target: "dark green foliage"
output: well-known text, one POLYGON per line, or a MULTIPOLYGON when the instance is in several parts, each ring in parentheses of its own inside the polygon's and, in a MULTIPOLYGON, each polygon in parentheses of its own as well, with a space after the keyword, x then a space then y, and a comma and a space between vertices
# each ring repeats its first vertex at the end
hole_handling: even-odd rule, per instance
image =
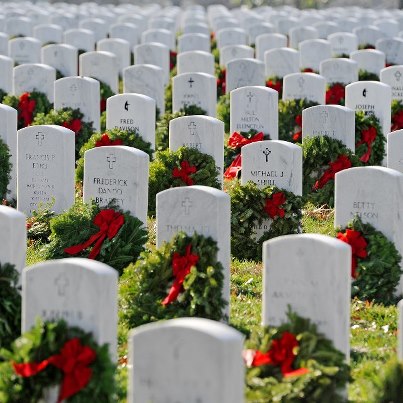
POLYGON ((299 376, 283 377, 279 369, 271 365, 264 365, 247 369, 246 380, 246 396, 248 402, 269 403, 273 402, 296 403, 326 403, 330 402, 335 403, 346 401, 341 395, 343 388, 349 380, 349 368, 345 361, 344 355, 334 347, 332 342, 322 334, 318 332, 317 327, 307 319, 302 318, 292 312, 288 312, 288 322, 277 328, 266 328, 261 332, 252 333, 251 339, 245 342, 247 347, 264 352, 268 352, 272 340, 280 338, 284 332, 289 332, 295 335, 299 343, 299 348, 293 365, 293 369, 308 368, 308 373, 299 376))
POLYGON ((41 372, 31 377, 21 377, 15 374, 11 363, 40 362, 55 354, 59 354, 65 343, 73 338, 78 337, 83 345, 88 346, 96 352, 96 359, 90 366, 92 373, 91 379, 87 386, 66 400, 70 403, 86 403, 93 401, 108 403, 115 402, 115 383, 114 378, 115 366, 112 362, 109 354, 107 345, 98 346, 91 335, 76 327, 68 327, 65 321, 38 323, 28 332, 18 338, 13 344, 10 351, 2 350, 1 355, 6 361, 0 365, 0 402, 5 403, 37 403, 42 399, 44 388, 60 384, 63 378, 62 371, 51 365, 41 372))
POLYGON ((302 213, 302 198, 282 189, 272 186, 261 189, 253 182, 249 182, 245 185, 241 186, 238 180, 234 184, 229 190, 229 194, 231 198, 231 251, 233 256, 239 259, 252 259, 256 261, 262 261, 262 245, 264 241, 283 235, 300 233, 302 213), (285 194, 286 201, 281 207, 285 212, 284 218, 276 217, 272 220, 264 209, 266 200, 270 198, 275 194, 281 192, 285 194), (255 227, 262 225, 263 220, 271 220, 269 229, 258 239, 255 239, 255 227))
POLYGON ((155 251, 143 253, 137 263, 126 268, 120 282, 120 317, 125 326, 129 329, 143 324, 160 320, 181 317, 202 317, 217 320, 224 319, 224 308, 226 304, 222 294, 224 278, 223 267, 217 260, 218 248, 216 242, 209 238, 204 237, 195 233, 191 237, 180 231, 170 243, 165 243, 162 247, 155 251), (169 304, 164 306, 162 302, 168 294, 174 280, 172 272, 172 257, 174 252, 185 255, 186 247, 191 244, 191 253, 199 256, 198 264, 192 267, 191 272, 185 278, 183 290, 176 300, 169 304))
POLYGON ((76 175, 76 181, 82 181, 84 174, 84 157, 85 151, 92 149, 96 147, 96 143, 99 142, 104 134, 107 134, 111 141, 118 140, 122 140, 122 145, 136 148, 147 153, 150 157, 151 160, 153 156, 153 151, 151 147, 151 143, 145 141, 137 131, 124 131, 117 128, 113 129, 109 129, 102 133, 94 133, 85 144, 84 144, 80 150, 80 157, 77 162, 76 175))
POLYGON ((318 105, 316 102, 310 101, 306 99, 294 99, 292 100, 279 100, 279 131, 278 136, 279 140, 282 140, 292 142, 296 141, 292 138, 298 131, 303 130, 296 123, 296 118, 298 115, 302 115, 302 111, 307 108, 318 105))
POLYGON ((0 89, 0 102, 3 102, 3 100, 7 94, 4 90, 0 89))
POLYGON ((11 157, 8 146, 3 142, 0 137, 0 201, 6 198, 8 185, 11 178, 10 172, 11 172, 12 165, 10 161, 11 157))
POLYGON ((201 185, 213 187, 218 189, 222 188, 218 179, 219 171, 215 164, 215 160, 212 156, 202 153, 196 149, 183 147, 174 152, 169 150, 157 152, 155 160, 151 162, 149 172, 149 186, 148 215, 155 215, 156 203, 156 197, 157 193, 170 188, 184 186, 186 185, 181 178, 174 178, 173 173, 174 167, 181 169, 181 162, 186 161, 192 166, 196 167, 197 171, 189 175, 194 185, 201 185))
POLYGON ((383 370, 377 392, 374 402, 379 403, 403 403, 403 362, 399 361, 395 358, 394 358, 388 362, 383 370))
MULTIPOLYGON (((96 204, 86 204, 79 201, 67 211, 51 219, 50 224, 51 230, 50 243, 44 247, 44 252, 46 260, 72 257, 63 251, 67 248, 76 245, 81 244, 86 241, 93 235, 99 232, 100 228, 93 223, 93 219, 101 210, 96 204)), ((147 231, 144 229, 143 224, 138 218, 132 216, 126 211, 123 216, 125 220, 123 225, 119 230, 115 237, 111 239, 106 238, 102 245, 100 253, 96 259, 113 267, 121 274, 123 270, 127 265, 136 261, 143 250, 147 237, 147 231)), ((88 257, 89 253, 93 245, 76 255, 74 257, 88 257)))
POLYGON ((230 94, 227 94, 220 96, 218 101, 217 104, 217 118, 222 121, 224 122, 225 128, 225 132, 229 134, 230 128, 230 94))
POLYGON ((50 220, 54 217, 55 213, 51 209, 51 204, 44 206, 39 206, 37 210, 33 211, 31 216, 27 218, 27 237, 30 241, 34 241, 47 242, 51 232, 50 227, 50 220))
POLYGON ((323 206, 334 207, 334 179, 329 180, 323 187, 317 190, 314 189, 315 182, 319 180, 327 169, 329 169, 329 163, 336 161, 339 156, 344 155, 348 157, 354 167, 362 165, 357 156, 352 153, 341 141, 325 136, 317 136, 304 138, 303 145, 303 194, 305 199, 318 206, 323 206))
POLYGON ((18 287, 19 273, 15 270, 14 265, 6 263, 0 264, 0 348, 9 348, 13 340, 20 334, 21 324, 21 301, 20 288, 18 287))
POLYGON ((359 72, 359 81, 379 81, 379 77, 377 74, 373 73, 370 72, 366 70, 360 69, 359 72))
POLYGON ((368 300, 386 305, 396 303, 395 290, 399 282, 402 271, 400 267, 401 257, 394 244, 385 237, 382 232, 375 229, 372 225, 362 222, 359 217, 356 217, 344 228, 337 230, 344 233, 347 228, 360 231, 367 242, 367 252, 368 256, 365 258, 357 258, 357 277, 352 283, 352 297, 356 297, 362 300, 368 300))
POLYGON ((171 114, 172 112, 172 77, 171 79, 170 77, 169 82, 165 89, 165 113, 167 114, 171 114))

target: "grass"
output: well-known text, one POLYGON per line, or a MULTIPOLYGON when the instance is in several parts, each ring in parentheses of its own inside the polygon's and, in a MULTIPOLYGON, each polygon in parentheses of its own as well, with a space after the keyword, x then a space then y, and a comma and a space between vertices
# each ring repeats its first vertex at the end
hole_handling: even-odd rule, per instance
MULTIPOLYGON (((378 382, 384 366, 385 362, 396 355, 397 333, 397 309, 394 305, 387 307, 357 300, 353 300, 351 306, 351 369, 352 381, 349 386, 348 391, 349 402, 372 402, 378 382)), ((246 335, 260 326, 262 305, 262 264, 250 261, 240 261, 233 258, 231 266, 231 308, 229 324, 246 335)), ((335 237, 336 232, 333 226, 333 210, 321 208, 308 204, 304 210, 302 226, 305 233, 319 233, 335 237)), ((127 373, 127 329, 119 326, 119 366, 117 376, 120 390, 119 397, 121 402, 125 402, 127 373)), ((27 257, 27 266, 43 260, 39 250, 40 244, 34 243, 28 246, 27 257)), ((150 238, 147 247, 154 248, 156 235, 155 221, 151 219, 148 223, 150 238)))

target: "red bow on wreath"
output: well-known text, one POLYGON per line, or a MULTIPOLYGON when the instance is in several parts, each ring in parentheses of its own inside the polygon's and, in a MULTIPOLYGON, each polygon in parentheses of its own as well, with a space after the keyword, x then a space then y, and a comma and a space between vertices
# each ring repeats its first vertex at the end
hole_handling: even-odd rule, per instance
POLYGON ((32 123, 33 119, 33 115, 36 107, 36 102, 34 99, 30 99, 30 93, 26 92, 21 95, 19 101, 17 108, 19 113, 20 118, 22 118, 24 122, 24 126, 28 126, 32 123))
POLYGON ((357 144, 356 142, 356 147, 361 146, 359 145, 365 144, 367 145, 367 149, 366 153, 361 156, 360 159, 362 162, 366 163, 368 162, 371 155, 372 149, 372 144, 375 140, 377 135, 377 131, 375 127, 372 126, 365 130, 362 130, 361 135, 361 139, 357 144))
POLYGON ((95 259, 100 252, 103 243, 106 238, 110 240, 114 238, 124 223, 124 216, 119 212, 117 212, 112 209, 103 209, 94 217, 93 223, 100 228, 99 232, 91 236, 86 242, 64 249, 64 252, 71 255, 76 255, 90 246, 95 243, 88 257, 90 259, 95 259))
POLYGON ((96 358, 96 352, 89 347, 81 345, 80 339, 74 338, 65 343, 61 350, 60 354, 56 354, 39 363, 13 363, 14 370, 17 375, 24 377, 30 377, 35 375, 44 370, 48 365, 52 365, 58 368, 64 373, 64 377, 62 383, 59 394, 58 401, 59 402, 72 396, 87 386, 92 376, 92 370, 89 366, 96 358))
POLYGON ((292 136, 293 141, 297 142, 301 139, 302 135, 302 115, 300 114, 295 117, 295 125, 299 127, 298 131, 294 133, 293 138, 292 136))
POLYGON ((391 131, 395 131, 398 130, 403 129, 403 110, 398 111, 400 112, 395 113, 392 117, 392 122, 391 131))
POLYGON ((170 50, 170 70, 172 70, 176 65, 177 56, 177 52, 170 50))
POLYGON ((95 147, 109 146, 122 145, 123 145, 123 141, 121 139, 111 140, 108 135, 109 134, 104 133, 101 137, 102 138, 95 143, 95 147))
POLYGON ((315 183, 312 189, 316 191, 319 189, 323 188, 329 181, 334 179, 336 173, 345 169, 349 168, 353 165, 347 155, 341 155, 334 161, 329 163, 329 167, 323 174, 315 183))
POLYGON ((197 264, 199 260, 199 256, 195 254, 191 254, 192 245, 190 243, 186 248, 185 255, 183 256, 179 255, 179 253, 175 252, 172 258, 172 271, 175 278, 167 297, 162 301, 162 305, 167 305, 176 300, 179 294, 183 288, 183 283, 186 277, 190 272, 191 268, 197 264))
POLYGON ((326 104, 335 104, 337 105, 341 103, 341 102, 345 97, 345 87, 341 84, 337 83, 332 86, 326 91, 326 104))
POLYGON ((279 207, 282 205, 286 202, 286 198, 284 193, 282 192, 278 192, 271 196, 271 198, 266 199, 264 209, 269 216, 269 217, 273 219, 278 216, 282 219, 285 215, 285 210, 279 207))
POLYGON ((366 258, 368 255, 366 248, 367 248, 367 242, 360 231, 352 230, 347 228, 345 233, 338 232, 337 237, 338 239, 350 245, 352 249, 352 256, 351 275, 354 279, 357 278, 356 267, 357 269, 357 258, 366 258))
POLYGON ((281 94, 282 88, 282 81, 280 80, 274 81, 276 80, 267 80, 266 83, 266 87, 267 87, 271 88, 275 90, 280 94, 281 94))
POLYGON ((181 168, 179 168, 175 167, 172 172, 172 176, 175 178, 180 178, 186 185, 190 186, 194 184, 193 179, 188 176, 197 172, 197 168, 195 166, 191 166, 189 162, 187 161, 182 161, 180 164, 181 168))
POLYGON ((67 128, 73 131, 77 134, 81 129, 81 120, 79 119, 74 119, 69 122, 66 121, 62 123, 62 126, 67 128))

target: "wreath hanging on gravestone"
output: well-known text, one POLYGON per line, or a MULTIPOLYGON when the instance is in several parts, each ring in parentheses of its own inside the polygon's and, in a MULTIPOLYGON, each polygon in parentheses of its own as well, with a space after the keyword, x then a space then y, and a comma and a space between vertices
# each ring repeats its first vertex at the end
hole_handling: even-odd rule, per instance
POLYGON ((270 76, 266 81, 266 87, 271 88, 277 91, 278 93, 278 97, 280 100, 282 96, 283 84, 283 78, 282 78, 278 76, 270 76))
POLYGON ((222 121, 224 122, 225 133, 226 132, 227 134, 230 130, 230 94, 226 94, 221 96, 220 96, 217 103, 217 118, 222 121))
POLYGON ((52 109, 48 114, 42 113, 37 114, 32 123, 32 125, 57 125, 65 127, 75 132, 75 159, 79 159, 79 152, 81 148, 90 138, 94 131, 92 123, 83 121, 84 115, 79 109, 63 108, 64 109, 56 110, 52 109))
POLYGON ((169 122, 173 119, 184 116, 201 115, 206 115, 207 113, 206 111, 198 106, 194 105, 187 105, 179 110, 178 112, 170 113, 165 113, 157 123, 156 128, 156 151, 163 151, 169 148, 169 122))
POLYGON ((304 99, 294 99, 290 100, 279 100, 279 140, 289 141, 294 143, 301 142, 302 138, 302 111, 307 108, 318 105, 318 103, 304 99))
POLYGON ((20 335, 21 327, 21 300, 20 287, 18 287, 19 275, 14 265, 7 263, 0 264, 0 344, 0 348, 8 348, 14 339, 20 335))
POLYGON ((5 96, 3 100, 3 104, 10 106, 17 110, 18 114, 18 129, 20 129, 31 125, 34 119, 37 114, 42 113, 47 114, 52 109, 52 105, 49 101, 47 97, 44 93, 36 91, 26 92, 20 95, 21 96, 9 95, 5 96))
POLYGON ((216 64, 216 71, 215 71, 217 79, 217 97, 221 98, 219 97, 225 96, 226 92, 226 68, 222 67, 218 64, 216 64))
POLYGON ((202 317, 214 320, 224 320, 224 308, 227 302, 223 299, 224 269, 217 260, 218 244, 211 238, 194 233, 191 237, 180 231, 171 241, 166 243, 157 250, 144 252, 136 263, 128 266, 121 277, 119 294, 120 298, 120 318, 128 329, 150 322, 181 317, 202 317))
POLYGON ((10 161, 11 157, 8 146, 7 146, 0 137, 0 201, 6 198, 8 185, 11 178, 10 172, 11 172, 12 165, 10 161))
POLYGON ((73 403, 95 401, 110 402, 114 401, 116 388, 114 379, 115 367, 109 355, 107 344, 99 346, 95 341, 92 335, 76 327, 70 327, 63 321, 43 323, 39 320, 34 327, 14 341, 9 351, 5 350, 1 351, 2 358, 7 360, 0 364, 0 401, 5 402, 40 402, 51 389, 55 388, 57 402, 67 401, 73 403))
POLYGON ((176 187, 196 185, 202 185, 211 187, 221 189, 221 185, 218 179, 219 171, 212 156, 202 153, 196 149, 184 147, 180 147, 177 151, 164 150, 166 151, 157 152, 155 160, 150 163, 149 174, 149 188, 148 211, 148 215, 155 215, 156 209, 156 195, 160 192, 167 189, 176 187))
POLYGON ((253 333, 245 343, 247 349, 242 353, 247 367, 246 372, 246 397, 248 401, 261 402, 295 402, 299 401, 310 402, 341 402, 346 401, 341 395, 347 383, 350 379, 349 366, 345 362, 344 354, 335 348, 332 342, 324 336, 310 320, 300 317, 295 313, 288 311, 288 321, 277 328, 269 327, 253 333))
POLYGON ((351 152, 341 141, 325 136, 318 136, 304 138, 303 147, 303 194, 305 199, 318 206, 326 205, 331 208, 334 206, 334 186, 335 174, 345 169, 362 165, 358 157, 351 152))
POLYGON ((153 156, 153 152, 150 142, 146 142, 136 130, 124 131, 117 128, 113 129, 109 129, 102 133, 94 133, 81 148, 79 153, 80 157, 77 162, 76 175, 76 181, 82 181, 84 176, 84 155, 86 151, 96 147, 120 145, 132 147, 140 150, 148 154, 152 160, 153 156))
POLYGON ((379 76, 375 73, 373 73, 363 69, 359 69, 358 78, 359 81, 379 81, 379 76))
POLYGON ((329 105, 339 105, 344 106, 345 104, 345 86, 343 83, 337 82, 336 82, 329 84, 326 93, 326 104, 329 105))
POLYGON ((365 111, 356 111, 355 116, 355 137, 356 145, 355 154, 359 157, 361 162, 365 165, 373 166, 377 165, 381 165, 385 155, 385 149, 386 139, 384 135, 378 119, 375 115, 371 114, 365 115, 365 111))
POLYGON ((264 241, 283 235, 300 233, 302 213, 301 210, 303 206, 302 198, 292 193, 274 186, 269 186, 261 189, 254 183, 250 181, 245 185, 241 185, 238 180, 228 191, 231 198, 231 251, 233 256, 239 259, 252 259, 256 261, 261 261, 262 257, 262 245, 264 241), (259 239, 256 239, 255 227, 266 227, 266 224, 268 228, 262 230, 263 234, 259 239), (268 224, 264 223, 264 220, 269 220, 268 224))
POLYGON ((98 260, 114 268, 121 274, 124 268, 129 264, 136 261, 143 250, 147 239, 147 232, 139 218, 134 217, 128 212, 123 212, 113 206, 101 208, 94 203, 88 204, 78 200, 69 210, 51 219, 50 224, 51 231, 50 242, 42 248, 46 260, 70 257, 81 257, 98 260))
POLYGON ((401 257, 394 244, 385 237, 382 232, 375 229, 372 225, 362 222, 360 218, 356 216, 345 228, 339 228, 337 238, 349 244, 352 248, 352 264, 351 273, 353 281, 352 284, 352 297, 357 297, 361 300, 369 300, 383 304, 393 304, 397 301, 394 296, 394 292, 399 282, 402 272, 400 267, 401 257))
POLYGON ((392 101, 391 120, 391 131, 394 131, 403 129, 403 102, 400 100, 394 100, 392 101))
POLYGON ((32 212, 30 217, 27 217, 26 224, 27 234, 27 238, 30 244, 37 242, 43 243, 47 242, 51 232, 50 227, 50 220, 55 216, 55 212, 52 211, 53 201, 52 203, 39 205, 37 209, 32 212))

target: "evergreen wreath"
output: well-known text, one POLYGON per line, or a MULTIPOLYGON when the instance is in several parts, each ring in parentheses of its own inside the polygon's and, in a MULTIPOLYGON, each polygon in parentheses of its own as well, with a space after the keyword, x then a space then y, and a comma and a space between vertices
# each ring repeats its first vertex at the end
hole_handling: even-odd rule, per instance
POLYGON ((47 97, 44 93, 36 91, 26 92, 19 96, 11 95, 6 95, 3 100, 3 104, 7 105, 12 107, 18 111, 18 129, 20 129, 31 125, 34 119, 37 114, 42 113, 47 114, 51 110, 53 105, 49 102, 47 97))
POLYGON ((0 89, 0 102, 3 103, 3 100, 7 94, 7 92, 2 89, 0 89))
POLYGON ((127 265, 136 261, 143 250, 147 239, 147 232, 142 223, 138 218, 131 216, 129 212, 122 212, 113 206, 102 209, 94 203, 87 204, 78 200, 69 210, 51 219, 50 224, 51 231, 50 242, 42 248, 46 260, 70 257, 81 257, 95 259, 116 269, 120 274, 127 265))
POLYGON ((370 72, 366 70, 360 69, 358 74, 359 78, 359 81, 379 81, 379 76, 375 73, 370 72))
POLYGON ((269 186, 261 189, 254 183, 250 181, 245 185, 241 185, 237 180, 230 188, 228 192, 231 198, 231 251, 233 256, 239 259, 252 259, 256 261, 261 261, 262 257, 262 245, 264 241, 283 235, 300 233, 302 213, 301 210, 303 206, 302 198, 292 193, 274 186, 269 186), (270 220, 270 225, 268 230, 258 239, 254 239, 255 233, 254 227, 262 225, 264 220, 270 220))
POLYGON ((295 403, 300 402, 330 402, 334 403, 345 401, 340 393, 350 379, 349 366, 345 362, 344 354, 335 348, 332 342, 317 330, 317 326, 308 319, 302 318, 290 310, 287 314, 288 321, 277 328, 267 327, 258 332, 253 333, 250 338, 245 344, 248 348, 243 354, 247 365, 246 380, 246 396, 249 401, 266 403, 275 402, 295 403))
POLYGON ((371 225, 367 223, 363 223, 357 215, 345 228, 339 228, 337 238, 349 244, 352 248, 352 297, 357 297, 361 300, 368 300, 383 304, 392 304, 396 302, 394 292, 399 282, 402 271, 400 267, 401 257, 394 244, 385 237, 382 232, 378 231, 371 225))
POLYGON ((221 189, 221 185, 218 179, 219 171, 212 156, 203 153, 193 148, 181 147, 176 151, 164 150, 166 151, 157 152, 155 160, 150 163, 149 172, 149 187, 148 210, 148 215, 155 215, 156 207, 156 197, 157 193, 170 188, 194 185, 203 185, 221 189))
POLYGON ((218 64, 216 64, 216 71, 215 71, 217 79, 217 97, 219 98, 225 95, 226 93, 226 68, 222 67, 218 64))
POLYGON ((396 99, 392 101, 391 112, 391 131, 394 131, 403 129, 403 102, 400 100, 396 100, 396 99))
POLYGON ((50 220, 56 215, 51 209, 53 202, 51 204, 39 206, 38 209, 33 211, 31 216, 27 218, 26 222, 27 234, 27 239, 31 242, 36 242, 36 241, 44 243, 47 242, 49 237, 51 233, 50 226, 50 220))
POLYGON ((277 91, 278 93, 278 97, 280 100, 282 96, 283 84, 283 78, 278 76, 270 76, 266 81, 266 87, 271 88, 277 91))
POLYGON ((378 383, 374 401, 377 403, 389 403, 400 402, 403 395, 403 363, 395 357, 388 361, 382 371, 379 384, 378 383))
POLYGON ((18 287, 19 274, 14 265, 7 263, 0 264, 0 313, 1 311, 0 320, 0 348, 9 348, 13 340, 20 335, 21 327, 21 300, 20 287, 18 287))
POLYGON ((220 96, 217 103, 217 118, 222 121, 224 122, 225 128, 225 132, 229 134, 230 128, 230 94, 226 94, 221 96, 220 96))
POLYGON ((97 79, 100 83, 100 111, 101 113, 105 111, 106 111, 106 102, 108 98, 115 95, 115 93, 114 93, 109 85, 102 81, 97 79))
POLYGON ((7 189, 9 182, 11 178, 10 172, 11 172, 12 165, 10 161, 11 157, 8 147, 0 137, 0 200, 5 199, 8 191, 7 189))
POLYGON ((31 125, 57 125, 65 127, 75 132, 75 159, 79 159, 79 152, 81 148, 90 138, 94 131, 92 122, 83 122, 84 115, 79 109, 63 108, 64 109, 56 110, 52 109, 49 113, 39 113, 34 119, 31 125))
POLYGON ((111 360, 108 350, 108 345, 99 346, 95 341, 92 335, 77 327, 70 327, 63 321, 42 323, 39 319, 34 327, 14 341, 10 350, 2 350, 1 354, 6 361, 0 364, 0 401, 7 403, 19 402, 30 403, 36 403, 43 400, 45 389, 60 386, 58 402, 65 401, 71 403, 81 403, 95 401, 113 403, 115 395, 115 383, 114 379, 115 365, 111 360), (79 383, 73 376, 79 378, 79 383))
POLYGON ((304 137, 303 146, 303 194, 305 199, 318 206, 325 205, 333 209, 334 205, 334 182, 336 173, 345 169, 362 165, 357 156, 352 153, 340 140, 333 139, 327 136, 304 137))
POLYGON ((144 252, 136 263, 128 266, 125 270, 120 282, 120 318, 127 328, 133 328, 149 322, 180 317, 202 317, 214 320, 220 320, 224 318, 224 309, 226 302, 223 298, 222 294, 224 279, 223 267, 217 260, 218 247, 214 239, 194 233, 191 237, 183 232, 179 232, 170 242, 165 243, 158 250, 144 252), (175 276, 173 270, 177 271, 175 276))
POLYGON ((94 133, 81 148, 79 153, 80 157, 77 162, 76 175, 76 181, 82 181, 84 176, 84 155, 86 151, 98 147, 105 146, 122 145, 132 147, 140 150, 148 154, 152 160, 153 154, 150 142, 146 142, 136 130, 128 131, 121 130, 117 128, 107 130, 103 133, 94 133))
POLYGON ((355 116, 355 135, 356 147, 355 154, 359 157, 361 162, 365 165, 373 166, 376 165, 381 165, 386 152, 385 148, 386 140, 379 122, 379 120, 375 115, 371 114, 365 115, 364 111, 356 111, 355 116))
POLYGON ((328 85, 328 87, 326 93, 326 104, 331 105, 339 105, 344 106, 345 104, 345 86, 343 83, 339 82, 335 82, 328 85))
POLYGON ((318 103, 304 99, 294 99, 290 100, 279 100, 279 139, 282 140, 292 142, 300 142, 302 138, 302 111, 307 108, 318 105, 318 103))
POLYGON ((166 112, 157 123, 156 132, 156 151, 163 151, 169 148, 169 122, 173 119, 179 117, 185 116, 200 115, 205 115, 208 113, 199 106, 191 104, 193 105, 187 105, 182 108, 177 112, 172 113, 166 112))

